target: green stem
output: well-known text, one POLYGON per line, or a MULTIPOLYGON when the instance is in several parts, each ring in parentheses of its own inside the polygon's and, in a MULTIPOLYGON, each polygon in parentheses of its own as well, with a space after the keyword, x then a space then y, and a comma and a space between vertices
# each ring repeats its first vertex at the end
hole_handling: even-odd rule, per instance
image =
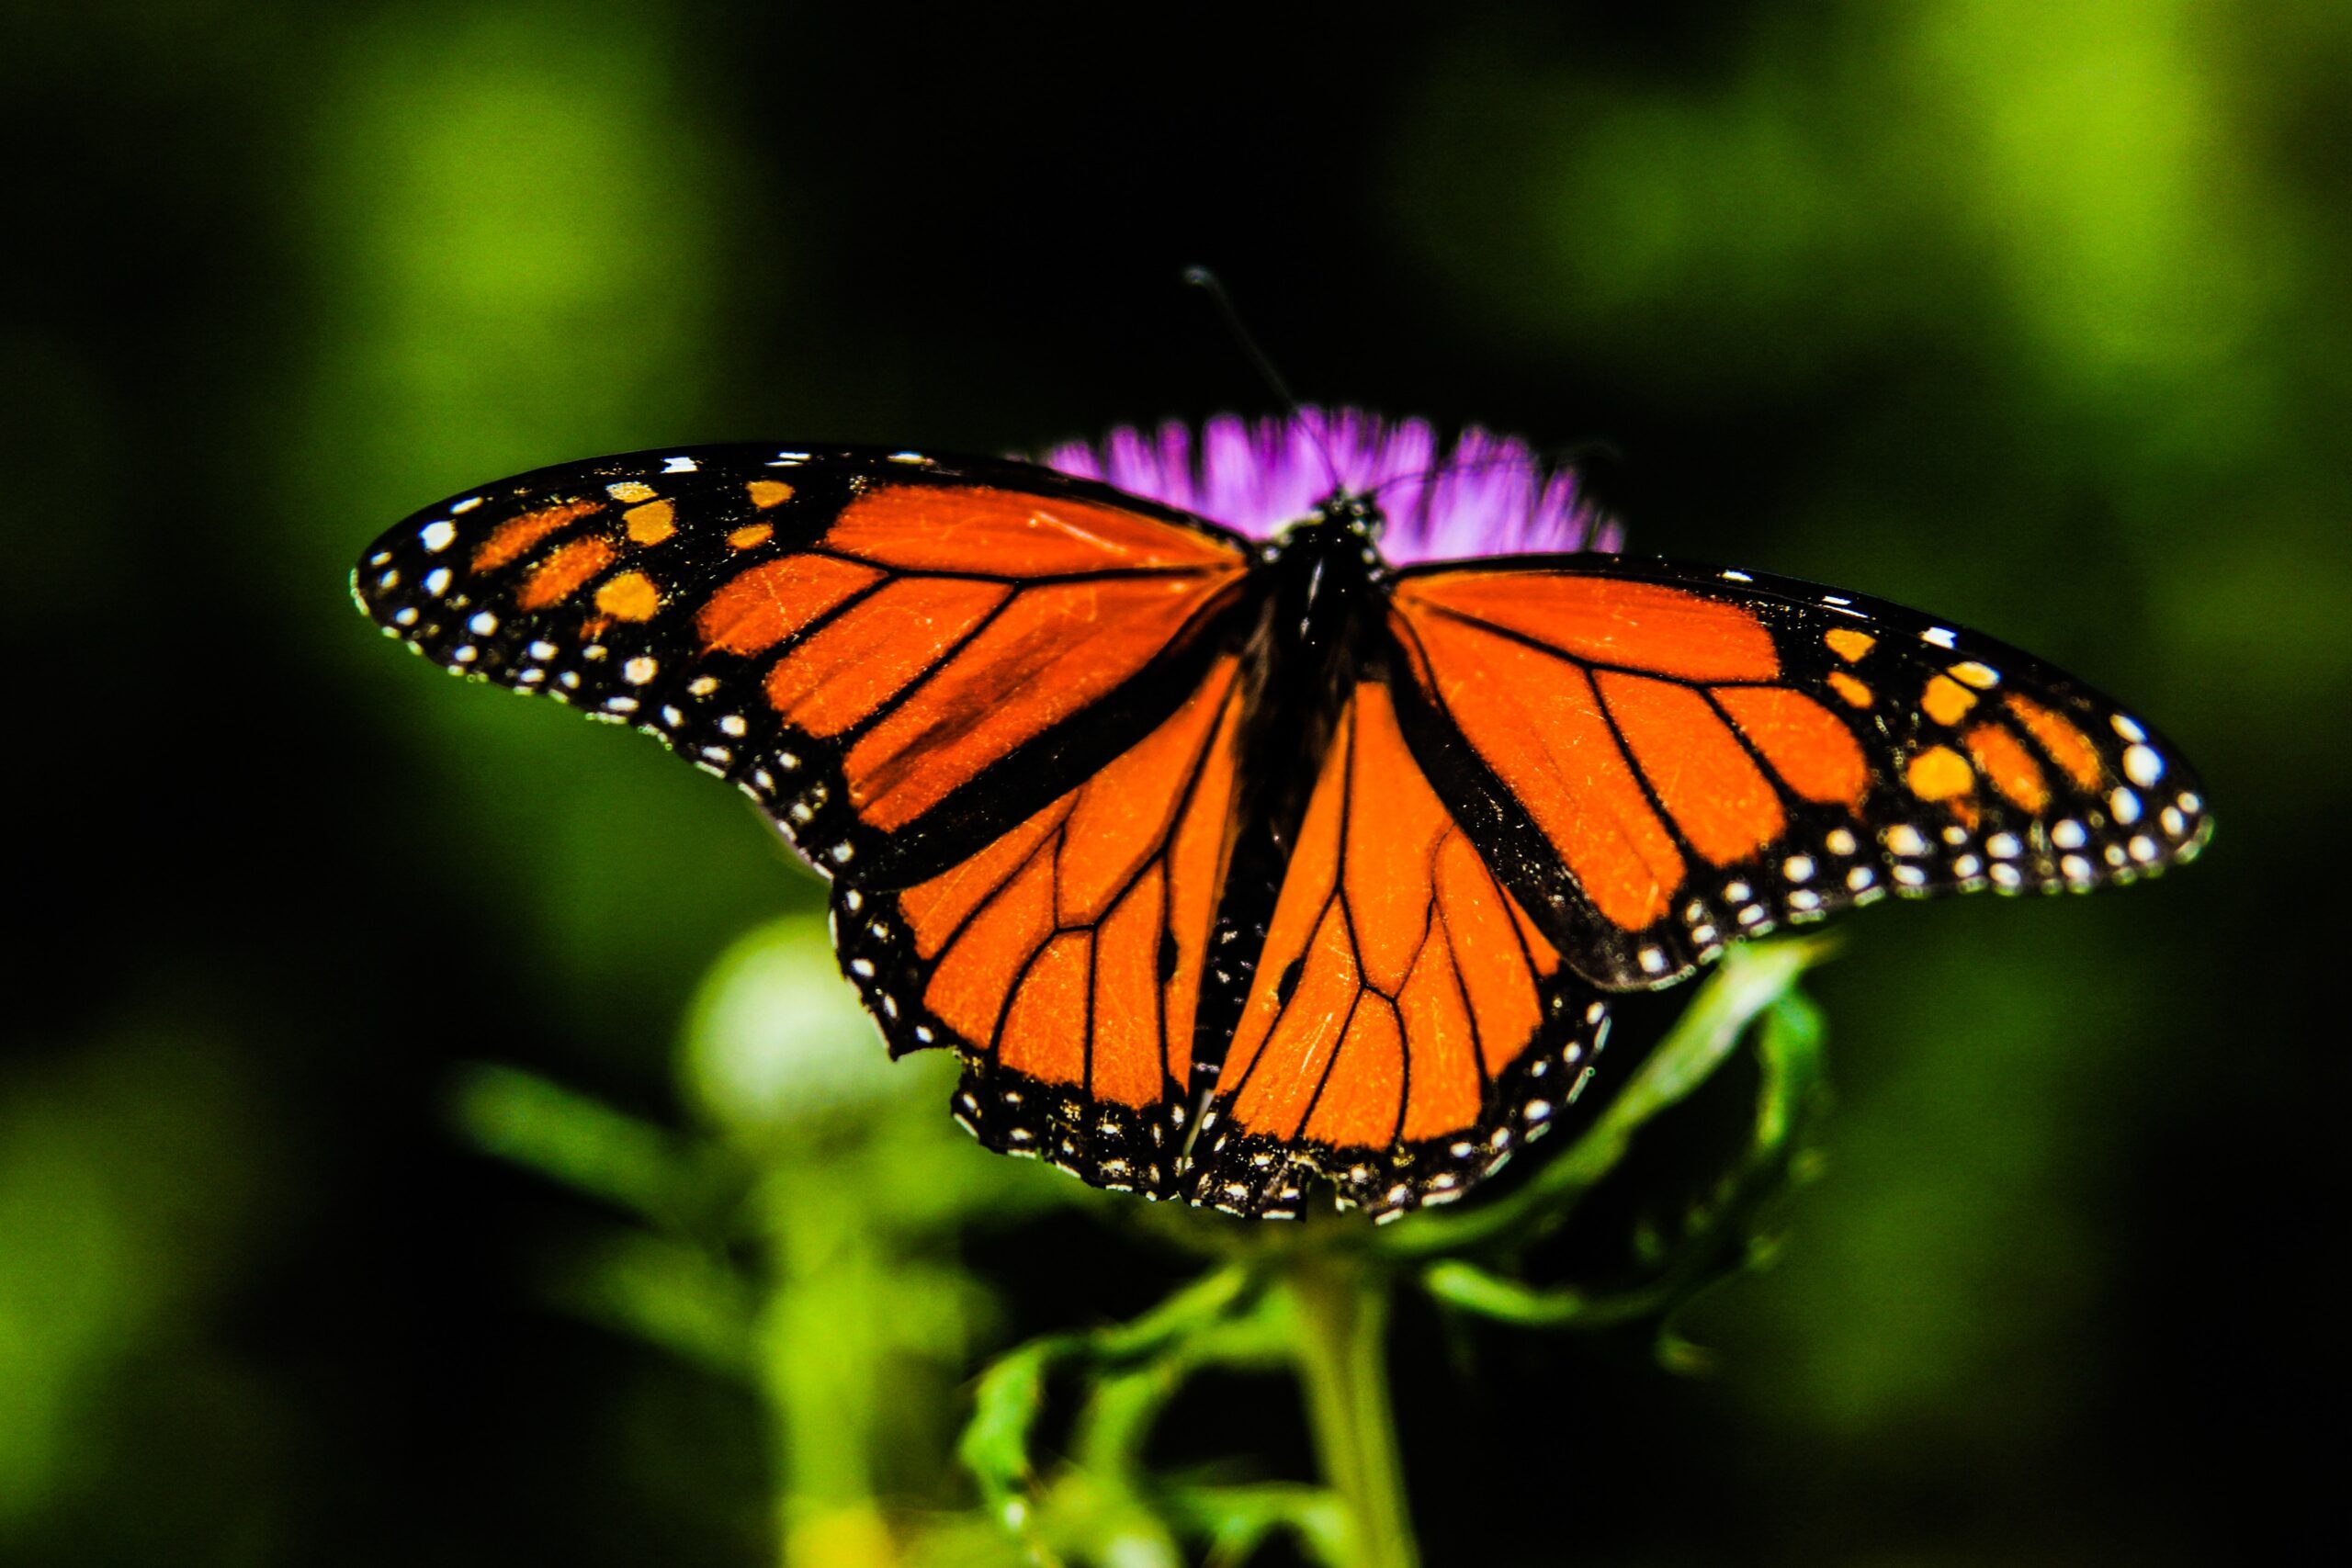
POLYGON ((1419 1558, 1408 1513, 1387 1381, 1385 1333, 1391 1280, 1384 1269, 1343 1249, 1304 1251, 1290 1269, 1288 1283, 1297 1308, 1299 1370, 1313 1436, 1325 1479, 1340 1500, 1349 1519, 1349 1568, 1417 1568, 1419 1558))

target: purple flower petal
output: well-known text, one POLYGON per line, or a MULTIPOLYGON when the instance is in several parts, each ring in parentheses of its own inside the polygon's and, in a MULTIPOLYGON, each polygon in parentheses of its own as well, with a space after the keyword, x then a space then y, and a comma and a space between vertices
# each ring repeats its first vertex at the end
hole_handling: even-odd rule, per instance
POLYGON ((1550 468, 1525 442, 1467 426, 1442 455, 1432 425, 1418 418, 1391 422, 1360 410, 1305 408, 1294 418, 1266 418, 1250 423, 1229 414, 1212 417, 1197 432, 1171 420, 1152 432, 1119 427, 1100 443, 1069 442, 1043 454, 1046 465, 1178 507, 1255 537, 1271 537, 1282 525, 1306 518, 1336 489, 1374 496, 1388 522, 1379 547, 1396 565, 1474 556, 1623 548, 1622 528, 1580 500, 1572 470, 1550 468))

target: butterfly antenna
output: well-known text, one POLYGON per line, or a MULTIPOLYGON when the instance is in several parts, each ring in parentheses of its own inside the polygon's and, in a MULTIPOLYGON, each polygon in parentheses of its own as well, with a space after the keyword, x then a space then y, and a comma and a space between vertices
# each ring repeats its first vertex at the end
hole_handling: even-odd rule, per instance
POLYGON ((1307 423, 1303 408, 1264 350, 1248 329, 1217 275, 1208 267, 1194 265, 1183 270, 1182 282, 1204 291, 1213 302, 1232 339, 1274 394, 1294 427, 1306 434, 1322 460, 1334 493, 1344 489, 1337 464, 1319 427, 1307 423))

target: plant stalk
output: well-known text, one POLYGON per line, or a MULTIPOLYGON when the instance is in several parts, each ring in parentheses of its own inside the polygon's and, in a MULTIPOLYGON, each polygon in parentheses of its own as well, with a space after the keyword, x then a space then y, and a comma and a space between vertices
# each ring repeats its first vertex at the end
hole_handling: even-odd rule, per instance
POLYGON ((1288 1283, 1297 1308, 1299 1371, 1313 1438, 1325 1480, 1339 1498, 1347 1515, 1350 1568, 1418 1568, 1419 1559, 1405 1491, 1387 1376, 1385 1331, 1391 1277, 1375 1263, 1342 1248, 1302 1250, 1290 1267, 1288 1283))

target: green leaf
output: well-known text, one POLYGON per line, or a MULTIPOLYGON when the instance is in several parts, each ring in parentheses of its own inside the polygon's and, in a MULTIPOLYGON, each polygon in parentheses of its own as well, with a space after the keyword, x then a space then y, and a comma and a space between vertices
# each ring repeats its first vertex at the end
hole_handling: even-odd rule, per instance
POLYGON ((1044 1406, 1046 1382, 1054 1362, 1082 1348, 1082 1336, 1056 1336, 1031 1341, 997 1359, 981 1375, 975 1388, 974 1410, 958 1444, 958 1459, 978 1482, 989 1512, 1015 1533, 1025 1532, 1033 1516, 1027 1493, 1037 1471, 1031 1453, 1032 1434, 1044 1406))
POLYGON ((1420 1278, 1424 1288, 1440 1302, 1492 1320, 1534 1328, 1596 1328, 1612 1325, 1656 1313, 1667 1304, 1668 1295, 1656 1284, 1619 1293, 1597 1293, 1571 1288, 1546 1289, 1508 1278, 1456 1258, 1432 1264, 1420 1278))
POLYGON ((616 1326, 695 1363, 734 1377, 745 1377, 751 1369, 756 1302, 750 1284, 702 1248, 664 1237, 634 1233, 617 1236, 599 1249, 587 1267, 560 1292, 568 1303, 595 1321, 616 1326))
POLYGON ((476 1147, 667 1225, 692 1208, 699 1181, 695 1162, 673 1134, 534 1074, 503 1066, 480 1065, 466 1070, 458 1087, 455 1111, 460 1130, 476 1147))
POLYGON ((1325 1568, 1346 1568, 1347 1520, 1338 1498, 1326 1488, 1292 1483, 1211 1484, 1175 1483, 1163 1488, 1162 1507, 1180 1534, 1210 1543, 1210 1562, 1240 1562, 1278 1531, 1288 1531, 1310 1560, 1325 1568))

